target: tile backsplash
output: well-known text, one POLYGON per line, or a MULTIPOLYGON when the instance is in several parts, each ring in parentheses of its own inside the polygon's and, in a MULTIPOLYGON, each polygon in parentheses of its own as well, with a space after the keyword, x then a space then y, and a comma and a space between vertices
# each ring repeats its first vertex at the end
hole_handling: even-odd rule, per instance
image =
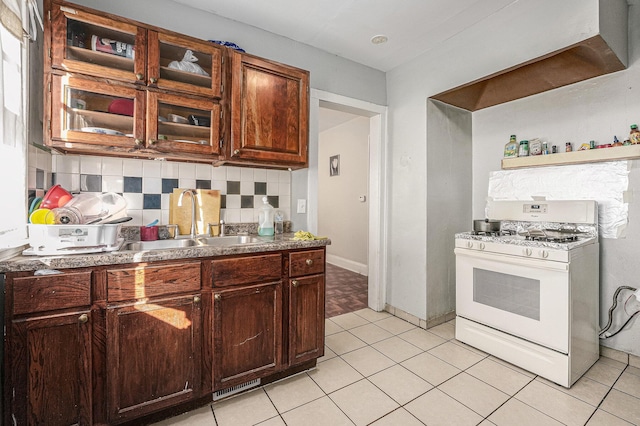
POLYGON ((51 155, 43 151, 32 152, 30 147, 28 188, 40 197, 52 184, 59 184, 70 192, 115 192, 123 195, 127 202, 127 213, 134 218, 130 225, 142 225, 157 219, 163 224, 168 224, 169 210, 169 195, 174 188, 219 189, 221 196, 221 218, 228 223, 252 223, 258 221, 259 208, 262 204, 262 197, 267 196, 272 207, 282 212, 285 220, 290 220, 291 188, 291 172, 284 170, 273 170, 227 166, 216 167, 201 164, 77 155, 51 155))

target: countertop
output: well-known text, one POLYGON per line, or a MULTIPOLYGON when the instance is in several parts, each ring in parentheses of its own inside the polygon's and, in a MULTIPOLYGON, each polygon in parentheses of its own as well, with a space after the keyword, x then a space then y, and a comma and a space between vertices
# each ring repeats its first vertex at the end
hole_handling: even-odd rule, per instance
POLYGON ((145 262, 230 255, 287 250, 305 249, 317 247, 324 247, 332 243, 329 239, 297 241, 293 239, 293 233, 274 237, 260 237, 264 242, 248 244, 242 244, 224 247, 209 246, 205 245, 182 248, 137 251, 127 250, 90 254, 75 254, 52 256, 32 256, 18 255, 14 257, 0 262, 0 273, 8 272, 31 271, 46 269, 62 269, 145 262))

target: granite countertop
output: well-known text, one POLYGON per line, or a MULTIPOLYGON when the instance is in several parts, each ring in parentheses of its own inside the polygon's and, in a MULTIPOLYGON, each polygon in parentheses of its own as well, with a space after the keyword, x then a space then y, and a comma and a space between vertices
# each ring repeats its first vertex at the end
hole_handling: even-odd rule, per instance
POLYGON ((45 269, 62 269, 133 263, 218 256, 288 250, 303 249, 326 246, 331 244, 330 239, 297 241, 292 239, 293 233, 286 233, 275 237, 260 237, 265 242, 220 247, 203 245, 181 248, 161 249, 140 251, 124 250, 91 254, 74 254, 54 256, 32 256, 18 255, 14 257, 0 262, 0 273, 7 272, 30 271, 45 269))

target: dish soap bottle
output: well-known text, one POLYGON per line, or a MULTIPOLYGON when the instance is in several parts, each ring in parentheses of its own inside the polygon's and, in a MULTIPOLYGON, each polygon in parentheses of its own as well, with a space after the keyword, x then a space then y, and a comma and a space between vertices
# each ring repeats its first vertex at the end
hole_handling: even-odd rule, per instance
POLYGON ((259 216, 258 231, 258 235, 263 236, 274 236, 274 210, 272 206, 268 203, 267 197, 263 197, 263 205, 260 209, 259 216))
POLYGON ((506 145, 505 143, 504 152, 504 156, 505 158, 510 157, 516 157, 518 154, 518 148, 519 148, 518 144, 516 140, 516 135, 511 135, 509 141, 506 145))

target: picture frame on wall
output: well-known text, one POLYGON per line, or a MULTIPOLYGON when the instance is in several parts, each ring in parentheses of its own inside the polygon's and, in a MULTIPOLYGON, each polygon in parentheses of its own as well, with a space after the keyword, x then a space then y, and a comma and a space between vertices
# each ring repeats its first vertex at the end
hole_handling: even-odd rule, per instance
POLYGON ((330 176, 339 176, 340 172, 340 155, 332 155, 334 156, 330 156, 329 162, 330 170, 330 176))

